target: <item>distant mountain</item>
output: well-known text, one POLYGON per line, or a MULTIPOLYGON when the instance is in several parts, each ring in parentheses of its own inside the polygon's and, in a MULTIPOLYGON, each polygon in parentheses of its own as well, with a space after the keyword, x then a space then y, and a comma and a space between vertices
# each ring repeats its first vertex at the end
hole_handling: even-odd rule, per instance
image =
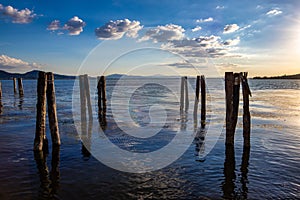
POLYGON ((267 76, 261 77, 253 77, 253 79, 300 79, 300 74, 295 74, 297 75, 287 75, 279 76, 265 77, 267 76))
MULTIPOLYGON (((21 74, 23 73, 12 73, 6 72, 2 70, 0 70, 0 79, 5 80, 11 79, 14 78, 32 79, 37 79, 38 77, 39 70, 35 70, 28 72, 21 74)), ((77 77, 75 76, 71 76, 56 74, 54 74, 54 78, 57 79, 74 79, 77 77)))

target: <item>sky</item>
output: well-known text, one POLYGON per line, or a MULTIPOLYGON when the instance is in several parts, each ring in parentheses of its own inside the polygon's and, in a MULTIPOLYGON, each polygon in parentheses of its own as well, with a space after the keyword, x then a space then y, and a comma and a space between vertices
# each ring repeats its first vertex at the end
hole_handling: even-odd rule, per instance
POLYGON ((232 0, 145 0, 141 1, 123 0, 103 1, 99 0, 81 1, 58 1, 24 0, 22 1, 0 1, 0 70, 21 73, 36 69, 64 74, 70 74, 87 73, 91 75, 121 73, 139 75, 172 75, 176 74, 193 75, 197 73, 214 75, 214 73, 222 74, 226 71, 247 71, 251 77, 256 76, 267 76, 300 73, 300 0, 244 0, 240 1, 232 0))

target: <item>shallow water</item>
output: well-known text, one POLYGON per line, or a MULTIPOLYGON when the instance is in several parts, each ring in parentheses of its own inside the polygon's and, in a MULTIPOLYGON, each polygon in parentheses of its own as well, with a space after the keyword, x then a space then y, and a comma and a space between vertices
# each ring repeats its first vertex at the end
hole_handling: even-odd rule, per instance
MULTIPOLYGON (((294 80, 249 80, 253 95, 250 99, 250 109, 252 117, 251 148, 249 152, 243 148, 242 127, 242 117, 239 118, 235 139, 235 149, 225 149, 224 140, 224 131, 212 137, 216 140, 216 144, 207 156, 201 157, 208 148, 209 141, 204 142, 198 136, 180 158, 165 168, 150 172, 137 174, 118 171, 103 164, 85 149, 80 139, 82 133, 78 133, 75 124, 79 116, 72 114, 72 93, 74 81, 55 80, 58 117, 62 144, 59 151, 51 152, 51 142, 49 138, 49 155, 35 155, 32 151, 35 127, 36 81, 24 80, 24 98, 13 94, 12 81, 2 81, 4 110, 0 118, 0 199, 116 199, 197 199, 201 198, 218 199, 224 198, 251 199, 300 199, 300 151, 300 111, 300 81, 294 80), (45 157, 47 162, 42 162, 45 157)), ((193 118, 192 112, 194 101, 193 91, 189 89, 190 109, 185 117, 179 114, 179 93, 153 83, 138 88, 131 97, 130 88, 148 81, 132 79, 112 101, 111 94, 115 84, 115 80, 107 80, 108 99, 107 126, 105 132, 110 141, 126 151, 145 153, 160 149, 169 143, 174 137, 178 130, 185 130, 189 133, 194 134, 193 118), (159 113, 160 109, 149 111, 153 104, 163 106, 167 112, 166 122, 158 134, 150 138, 138 138, 127 135, 116 126, 111 109, 111 104, 117 108, 114 116, 119 116, 123 121, 124 128, 150 126, 154 129, 160 126, 159 121, 151 124, 151 116, 161 119, 159 113), (124 98, 130 96, 129 107, 124 106, 124 98), (130 119, 124 117, 129 109, 130 119)), ((224 126, 224 86, 214 79, 208 79, 208 121, 207 128, 217 126, 224 126)), ((166 85, 175 88, 179 88, 179 79, 165 79, 166 85)), ((90 144, 92 148, 96 148, 97 143, 93 141, 95 133, 93 129, 90 144)), ((91 80, 92 100, 97 100, 93 91, 93 80, 91 80)), ((190 79, 190 83, 193 88, 195 79, 190 79)), ((242 116, 242 101, 240 107, 240 116, 242 116)), ((50 139, 49 131, 47 124, 47 134, 50 139)), ((93 117, 97 122, 97 114, 93 117)))

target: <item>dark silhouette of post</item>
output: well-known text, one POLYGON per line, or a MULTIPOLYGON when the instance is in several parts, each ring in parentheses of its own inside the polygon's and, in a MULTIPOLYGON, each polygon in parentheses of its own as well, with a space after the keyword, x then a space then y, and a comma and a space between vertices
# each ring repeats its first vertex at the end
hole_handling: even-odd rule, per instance
POLYGON ((189 108, 189 103, 188 88, 188 82, 187 84, 188 80, 186 76, 184 78, 185 95, 185 111, 187 112, 189 108))
POLYGON ((233 120, 232 122, 233 110, 233 89, 234 77, 233 72, 226 72, 225 75, 225 85, 226 103, 226 141, 226 145, 233 145, 234 143, 234 130, 232 130, 232 126, 233 120))
POLYGON ((18 83, 19 95, 22 96, 24 95, 23 87, 22 78, 18 78, 18 83))
POLYGON ((43 143, 46 139, 45 129, 46 127, 46 98, 47 80, 46 73, 44 72, 39 72, 39 75, 37 83, 37 97, 36 114, 37 112, 36 119, 36 129, 34 143, 34 150, 39 150, 39 151, 43 150, 43 143))
POLYGON ((17 88, 16 83, 16 78, 13 78, 13 83, 14 93, 15 95, 17 93, 17 89, 16 86, 17 88))
POLYGON ((1 114, 3 109, 2 98, 2 85, 0 81, 0 114, 1 114))
POLYGON ((235 131, 237 123, 238 117, 239 107, 240 91, 240 74, 238 73, 234 73, 234 78, 233 95, 233 114, 232 118, 233 122, 232 125, 232 129, 235 131))
POLYGON ((84 77, 85 76, 81 75, 79 77, 80 94, 80 99, 81 115, 81 123, 85 123, 86 125, 86 97, 85 88, 84 81, 84 77))
POLYGON ((185 78, 183 77, 181 77, 181 81, 180 96, 180 111, 183 111, 184 107, 184 92, 185 78))
POLYGON ((248 189, 247 185, 248 183, 248 170, 249 162, 250 152, 250 148, 245 146, 244 145, 242 157, 241 169, 240 167, 241 173, 241 177, 242 193, 243 199, 247 199, 248 189))
POLYGON ((86 74, 82 77, 84 77, 84 90, 88 109, 89 118, 92 119, 93 114, 92 113, 92 108, 90 95, 90 91, 89 82, 88 75, 86 74))
POLYGON ((251 92, 248 84, 247 77, 248 73, 246 72, 242 73, 241 74, 242 85, 243 99, 243 131, 244 143, 244 147, 250 147, 250 140, 251 122, 251 118, 249 108, 249 94, 251 97, 251 92))
POLYGON ((198 112, 199 97, 200 89, 200 76, 197 76, 196 81, 195 99, 194 106, 193 119, 194 117, 194 129, 196 130, 198 126, 197 114, 198 112))
POLYGON ((59 132, 56 107, 55 91, 54 80, 54 76, 52 72, 49 72, 45 75, 47 75, 47 96, 48 112, 48 116, 50 129, 52 142, 53 145, 57 145, 59 146, 61 144, 59 132))
POLYGON ((107 106, 106 105, 106 83, 105 76, 102 76, 97 78, 98 82, 97 84, 98 96, 98 114, 99 116, 106 113, 107 106))
POLYGON ((204 128, 206 123, 206 84, 204 75, 202 75, 201 78, 201 127, 204 128))
POLYGON ((51 165, 50 178, 51 182, 50 187, 51 190, 50 195, 52 197, 57 194, 57 192, 59 188, 60 173, 59 169, 60 155, 60 146, 56 145, 52 147, 52 156, 51 165))

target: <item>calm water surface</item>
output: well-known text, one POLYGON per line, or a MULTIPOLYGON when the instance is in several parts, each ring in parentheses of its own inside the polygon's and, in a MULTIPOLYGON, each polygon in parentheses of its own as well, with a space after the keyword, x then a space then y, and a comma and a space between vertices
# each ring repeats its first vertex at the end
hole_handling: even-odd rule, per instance
MULTIPOLYGON (((185 153, 176 161, 167 167, 157 171, 139 174, 121 172, 110 168, 100 162, 84 148, 76 129, 72 113, 72 92, 74 81, 55 80, 58 117, 62 144, 59 150, 51 152, 51 141, 49 141, 49 154, 36 154, 32 151, 35 128, 36 81, 30 80, 24 80, 24 98, 13 94, 12 81, 2 81, 4 111, 0 117, 0 199, 136 199, 225 199, 229 198, 244 199, 300 199, 300 191, 300 80, 249 80, 253 95, 250 99, 250 109, 252 117, 251 150, 243 149, 242 126, 242 117, 239 118, 235 139, 235 149, 225 149, 224 140, 224 130, 217 139, 217 143, 205 158, 199 158, 205 145, 201 139, 196 138, 185 153)), ((108 107, 106 133, 113 143, 126 150, 136 152, 149 152, 160 148, 168 144, 173 137, 176 130, 184 128, 193 132, 191 112, 183 123, 179 111, 178 94, 174 94, 166 88, 154 83, 143 86, 131 95, 129 108, 122 105, 122 94, 115 102, 114 106, 119 106, 117 115, 122 116, 129 109, 132 120, 140 127, 146 126, 150 123, 149 110, 152 104, 162 104, 167 110, 167 122, 162 131, 150 140, 132 138, 123 133, 115 124, 112 117, 110 103, 108 107)), ((212 79, 208 79, 208 117, 210 126, 224 124, 224 97, 223 86, 212 79)), ((111 94, 115 81, 107 79, 108 102, 110 102, 111 94)), ((132 79, 124 88, 124 95, 131 86, 142 80, 132 79)), ((168 83, 179 87, 179 79, 165 79, 168 83)), ((190 91, 190 105, 193 105, 194 93, 190 91)), ((191 78, 190 82, 193 88, 195 80, 191 78)), ((242 101, 240 107, 240 116, 242 116, 242 101)), ((48 127, 47 134, 50 139, 48 127)), ((95 99, 94 93, 91 98, 95 99)))

